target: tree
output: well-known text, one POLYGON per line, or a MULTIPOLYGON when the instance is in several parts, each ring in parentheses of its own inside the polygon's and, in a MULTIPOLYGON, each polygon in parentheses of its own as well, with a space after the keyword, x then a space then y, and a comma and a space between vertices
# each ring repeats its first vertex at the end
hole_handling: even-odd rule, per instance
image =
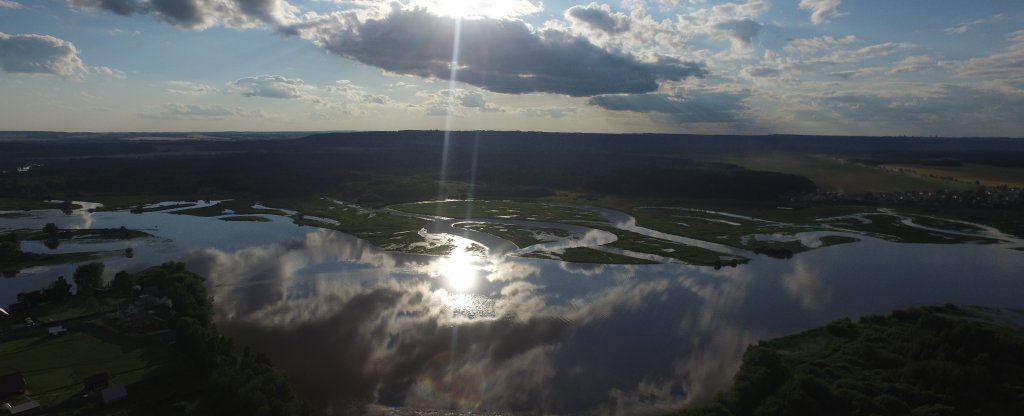
POLYGON ((93 262, 78 267, 74 274, 73 279, 77 287, 77 294, 83 294, 87 296, 94 294, 97 289, 103 289, 104 283, 102 276, 104 269, 103 263, 93 262))
POLYGON ((51 236, 55 235, 59 229, 59 227, 54 223, 48 223, 43 227, 42 231, 46 233, 51 236))
POLYGON ((125 271, 117 272, 110 283, 110 290, 114 293, 125 295, 130 295, 134 286, 136 285, 136 277, 125 271))
POLYGON ((45 290, 44 294, 48 301, 59 301, 67 299, 71 297, 71 286, 67 281, 64 276, 60 276, 57 280, 49 285, 45 290))

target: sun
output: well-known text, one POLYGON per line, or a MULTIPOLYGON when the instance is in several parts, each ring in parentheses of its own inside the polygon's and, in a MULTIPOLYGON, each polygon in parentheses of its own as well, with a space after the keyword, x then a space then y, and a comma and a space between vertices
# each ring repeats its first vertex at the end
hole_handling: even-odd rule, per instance
POLYGON ((480 268, 476 265, 473 257, 464 253, 457 253, 439 260, 438 266, 440 276, 446 279, 449 287, 456 292, 465 292, 473 289, 476 283, 480 268))
POLYGON ((536 4, 532 1, 526 0, 414 0, 409 5, 413 7, 423 8, 437 14, 452 17, 466 19, 480 18, 507 19, 539 12, 544 9, 542 4, 536 4))

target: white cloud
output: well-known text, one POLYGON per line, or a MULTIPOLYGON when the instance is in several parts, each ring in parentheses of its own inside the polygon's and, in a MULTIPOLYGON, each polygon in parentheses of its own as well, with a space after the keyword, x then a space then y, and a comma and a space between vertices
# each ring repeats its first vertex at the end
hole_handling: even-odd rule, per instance
POLYGON ((831 36, 825 36, 799 39, 795 39, 789 42, 783 49, 788 53, 795 54, 797 53, 807 55, 824 50, 831 50, 843 46, 852 44, 858 41, 858 37, 851 35, 838 38, 831 36))
POLYGON ((188 81, 174 80, 167 82, 172 86, 166 91, 175 95, 197 96, 204 95, 217 91, 215 88, 205 84, 188 81))
POLYGON ((79 52, 73 43, 48 35, 27 34, 23 35, 9 35, 0 31, 0 67, 4 72, 17 73, 36 73, 53 74, 65 77, 72 77, 88 71, 79 56, 79 52))
POLYGON ((838 8, 841 4, 841 0, 801 0, 799 6, 800 9, 812 11, 811 18, 811 22, 815 24, 821 24, 827 21, 829 17, 839 16, 838 8))
POLYGON ((306 85, 302 79, 290 79, 282 76, 264 75, 260 76, 242 78, 228 83, 227 86, 229 91, 237 93, 247 97, 256 97, 286 99, 291 99, 308 98, 315 87, 306 85))
POLYGON ((6 8, 7 9, 20 9, 24 7, 19 3, 15 1, 11 0, 0 0, 0 9, 6 8))
POLYGON ((988 23, 1001 21, 1005 19, 1005 14, 997 14, 989 18, 981 18, 968 21, 960 24, 956 26, 945 29, 946 33, 958 35, 966 33, 974 26, 981 25, 988 23))
POLYGON ((119 70, 110 68, 105 66, 94 66, 89 68, 89 72, 93 74, 97 74, 112 77, 118 79, 126 79, 127 77, 124 71, 119 70))
POLYGON ((173 120, 177 119, 194 120, 219 120, 236 114, 234 112, 223 107, 216 105, 181 104, 167 103, 147 113, 141 113, 139 117, 146 118, 173 120))

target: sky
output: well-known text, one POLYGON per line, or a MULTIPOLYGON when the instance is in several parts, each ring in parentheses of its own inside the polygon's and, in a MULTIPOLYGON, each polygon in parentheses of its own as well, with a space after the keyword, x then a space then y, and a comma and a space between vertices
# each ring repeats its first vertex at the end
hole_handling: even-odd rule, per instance
POLYGON ((105 131, 290 131, 423 129, 686 133, 959 136, 1024 136, 1024 2, 1017 0, 756 0, 727 2, 708 0, 627 0, 606 2, 493 0, 0 0, 0 130, 105 131))

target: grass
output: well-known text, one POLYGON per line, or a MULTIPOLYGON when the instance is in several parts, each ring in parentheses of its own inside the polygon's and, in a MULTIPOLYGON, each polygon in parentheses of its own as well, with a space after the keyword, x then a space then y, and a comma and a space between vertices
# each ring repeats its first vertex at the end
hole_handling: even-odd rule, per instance
POLYGON ((865 217, 872 222, 866 224, 847 222, 836 223, 837 227, 879 236, 883 238, 895 241, 909 243, 952 244, 974 241, 980 241, 988 243, 994 242, 994 240, 978 237, 972 237, 934 232, 913 227, 902 224, 898 216, 886 214, 872 214, 865 217))
POLYGON ((608 226, 593 225, 593 227, 613 233, 619 238, 615 241, 605 246, 641 253, 652 254, 678 260, 691 265, 714 266, 734 260, 738 263, 746 263, 750 259, 728 255, 700 247, 693 246, 647 236, 637 233, 608 226))
POLYGON ((952 180, 958 183, 973 186, 977 180, 980 185, 991 186, 1005 185, 1015 187, 1024 187, 1024 169, 972 164, 967 164, 960 166, 930 166, 907 164, 891 164, 883 166, 888 170, 930 179, 941 178, 949 178, 944 181, 952 180))
POLYGON ((521 249, 532 245, 572 237, 573 233, 557 228, 535 227, 528 227, 516 225, 468 222, 455 224, 454 227, 487 233, 502 238, 511 242, 521 249))
MULTIPOLYGON (((0 197, 0 210, 22 210, 26 211, 31 210, 54 209, 62 209, 62 203, 56 202, 47 202, 38 200, 18 198, 6 198, 0 197)), ((81 205, 74 204, 71 208, 76 209, 81 208, 81 205)))
POLYGON ((825 247, 856 242, 861 241, 856 238, 844 236, 825 236, 818 239, 822 242, 820 247, 825 247))
POLYGON ((293 218, 297 224, 337 230, 369 241, 376 246, 386 250, 409 252, 423 254, 447 254, 454 248, 452 244, 429 242, 417 233, 430 221, 421 219, 378 212, 378 211, 341 204, 327 199, 310 199, 273 201, 275 206, 300 212, 293 218), (321 221, 311 217, 326 219, 328 221, 321 221))
POLYGON ((147 344, 131 338, 110 333, 98 328, 83 325, 70 328, 69 332, 55 337, 47 335, 28 336, 0 343, 0 372, 5 374, 14 371, 21 371, 26 380, 29 396, 44 406, 54 406, 73 398, 83 389, 82 378, 105 371, 111 376, 110 385, 119 385, 133 383, 154 374, 163 366, 178 361, 178 355, 172 346, 147 344))
POLYGON ((224 221, 235 222, 272 222, 269 218, 258 216, 230 216, 226 217, 219 218, 224 221))
POLYGON ((110 311, 116 309, 117 305, 125 299, 122 298, 105 296, 97 298, 90 298, 74 297, 68 301, 51 303, 35 307, 33 311, 39 322, 43 324, 82 317, 98 313, 110 311))
MULTIPOLYGON (((59 229, 55 235, 59 240, 76 239, 101 240, 128 240, 138 238, 152 237, 152 235, 142 231, 117 228, 108 228, 104 229, 59 229)), ((50 234, 40 230, 17 230, 18 238, 22 240, 43 241, 50 239, 50 234)), ((0 235, 0 238, 6 238, 9 233, 0 235)))
POLYGON ((48 254, 40 254, 32 260, 12 263, 0 263, 0 272, 5 274, 12 273, 16 273, 23 269, 32 267, 73 263, 83 263, 97 259, 102 252, 78 252, 74 253, 48 254))
POLYGON ((606 222, 603 216, 597 213, 579 208, 556 206, 542 203, 511 201, 478 200, 476 201, 447 201, 401 204, 391 206, 392 209, 416 214, 454 218, 476 218, 509 219, 562 222, 606 222))
POLYGON ((941 189, 972 189, 970 185, 932 178, 919 176, 888 169, 851 163, 839 158, 812 155, 794 154, 765 154, 761 155, 745 155, 741 157, 714 157, 713 160, 737 165, 752 170, 778 172, 798 175, 808 178, 821 189, 827 191, 838 191, 851 193, 910 191, 929 191, 941 189))
POLYGON ((533 252, 521 254, 520 257, 525 257, 549 259, 556 259, 567 262, 578 263, 611 264, 657 264, 657 262, 613 253, 606 252, 591 248, 586 247, 566 248, 562 253, 546 252, 533 252))
POLYGON ((230 210, 230 215, 258 215, 262 214, 277 215, 287 215, 284 211, 273 209, 254 208, 254 202, 240 199, 226 200, 210 206, 175 211, 174 214, 187 215, 206 217, 214 217, 224 215, 230 210))

